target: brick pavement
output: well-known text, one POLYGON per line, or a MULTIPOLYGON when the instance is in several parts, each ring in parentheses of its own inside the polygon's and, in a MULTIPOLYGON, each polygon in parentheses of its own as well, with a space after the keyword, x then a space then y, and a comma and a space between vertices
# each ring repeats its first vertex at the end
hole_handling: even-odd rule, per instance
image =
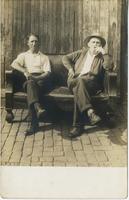
POLYGON ((15 122, 9 125, 5 120, 6 113, 4 109, 2 109, 1 114, 2 123, 1 126, 1 161, 1 165, 30 166, 84 166, 115 167, 122 167, 127 166, 127 125, 126 121, 127 121, 126 105, 123 104, 124 108, 121 107, 117 110, 115 118, 117 123, 116 123, 115 127, 110 128, 103 124, 101 127, 93 127, 93 128, 86 126, 83 134, 79 137, 75 139, 68 139, 66 136, 71 127, 71 125, 63 120, 56 124, 49 122, 40 122, 41 130, 37 133, 26 138, 24 134, 25 129, 29 126, 29 122, 24 122, 20 123, 19 120, 26 115, 27 111, 25 110, 14 110, 15 116, 15 122))

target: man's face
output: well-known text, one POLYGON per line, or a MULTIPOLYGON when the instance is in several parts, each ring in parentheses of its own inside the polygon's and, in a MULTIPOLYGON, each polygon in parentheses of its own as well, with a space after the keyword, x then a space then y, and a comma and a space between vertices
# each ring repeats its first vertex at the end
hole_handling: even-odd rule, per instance
POLYGON ((39 49, 39 41, 37 37, 32 35, 31 37, 30 35, 27 45, 28 43, 29 48, 33 53, 38 51, 39 49))
POLYGON ((101 40, 97 38, 94 37, 93 39, 92 37, 88 43, 88 46, 91 53, 96 54, 97 54, 99 46, 100 47, 102 47, 101 40))

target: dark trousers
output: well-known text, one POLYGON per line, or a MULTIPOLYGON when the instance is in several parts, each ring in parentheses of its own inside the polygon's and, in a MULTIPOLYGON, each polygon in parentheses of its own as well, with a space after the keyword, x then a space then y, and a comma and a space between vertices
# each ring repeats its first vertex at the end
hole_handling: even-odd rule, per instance
POLYGON ((45 77, 39 79, 41 80, 36 80, 30 79, 25 82, 24 85, 25 90, 27 94, 27 97, 28 107, 32 107, 30 106, 36 102, 41 102, 42 99, 45 94, 51 91, 53 86, 52 81, 52 76, 51 74, 45 77))
POLYGON ((70 79, 68 79, 68 86, 70 90, 71 90, 74 95, 74 99, 77 105, 79 110, 81 113, 85 111, 90 108, 92 108, 91 100, 91 96, 95 95, 101 88, 101 87, 98 82, 96 77, 92 75, 92 76, 88 74, 87 75, 83 75, 83 76, 70 79))
POLYGON ((38 121, 36 113, 34 106, 34 103, 42 103, 43 99, 44 99, 44 95, 51 91, 53 87, 52 79, 52 75, 50 73, 48 76, 41 78, 39 79, 41 80, 34 80, 30 79, 25 81, 24 86, 23 86, 27 94, 27 98, 28 108, 32 119, 31 121, 33 125, 37 125, 38 121))

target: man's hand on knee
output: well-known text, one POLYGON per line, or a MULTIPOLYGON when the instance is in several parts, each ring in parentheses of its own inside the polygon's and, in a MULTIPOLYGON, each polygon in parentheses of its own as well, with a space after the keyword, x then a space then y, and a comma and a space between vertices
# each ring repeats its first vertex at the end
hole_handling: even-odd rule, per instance
POLYGON ((25 76, 28 81, 32 76, 29 72, 28 72, 24 72, 24 76, 25 76))

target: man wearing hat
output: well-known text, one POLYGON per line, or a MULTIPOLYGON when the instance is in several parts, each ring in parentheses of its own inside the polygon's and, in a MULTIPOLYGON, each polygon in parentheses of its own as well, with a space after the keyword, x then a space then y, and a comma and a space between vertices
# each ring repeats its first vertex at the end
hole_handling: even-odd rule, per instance
MULTIPOLYGON (((91 124, 94 125, 100 122, 101 118, 97 115, 91 102, 91 96, 97 94, 98 91, 102 90, 103 84, 103 77, 104 70, 108 68, 107 61, 105 63, 104 56, 105 52, 103 48, 104 47, 106 43, 105 39, 97 34, 95 34, 88 37, 84 40, 85 45, 82 49, 64 56, 62 60, 64 65, 68 70, 69 71, 68 76, 67 84, 72 93, 73 93, 77 108, 79 112, 84 114, 88 117, 91 124)), ((83 127, 80 122, 75 124, 75 126, 69 135, 69 137, 75 137, 81 135, 83 128, 83 127)))

